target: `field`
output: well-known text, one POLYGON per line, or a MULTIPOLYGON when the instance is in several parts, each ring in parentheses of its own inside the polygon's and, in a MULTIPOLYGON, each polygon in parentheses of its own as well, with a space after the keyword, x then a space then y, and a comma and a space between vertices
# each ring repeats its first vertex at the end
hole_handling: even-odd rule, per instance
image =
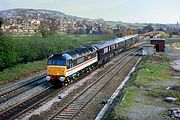
POLYGON ((50 55, 54 53, 59 52, 70 49, 78 48, 82 46, 94 44, 104 40, 109 40, 113 38, 115 38, 115 36, 111 35, 65 35, 63 36, 51 36, 43 38, 44 37, 38 36, 6 36, 1 39, 3 44, 0 45, 2 51, 0 55, 0 81, 1 83, 10 81, 13 79, 18 79, 29 74, 36 72, 45 68, 47 59, 50 55), (39 62, 34 62, 34 61, 38 61, 39 62))

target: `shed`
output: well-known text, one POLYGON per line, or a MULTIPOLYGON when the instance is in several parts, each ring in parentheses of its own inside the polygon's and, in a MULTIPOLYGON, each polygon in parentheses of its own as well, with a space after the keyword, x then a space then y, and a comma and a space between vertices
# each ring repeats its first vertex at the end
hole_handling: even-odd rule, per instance
POLYGON ((155 46, 156 52, 164 52, 165 46, 165 39, 161 38, 152 38, 151 40, 150 38, 150 43, 155 46))
POLYGON ((154 45, 148 44, 150 45, 144 45, 143 47, 142 54, 145 55, 153 55, 155 52, 154 45))

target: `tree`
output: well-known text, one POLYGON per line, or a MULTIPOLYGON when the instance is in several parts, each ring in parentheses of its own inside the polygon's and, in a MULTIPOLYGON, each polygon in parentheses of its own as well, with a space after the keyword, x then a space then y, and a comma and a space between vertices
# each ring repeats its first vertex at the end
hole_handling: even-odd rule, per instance
POLYGON ((47 37, 48 36, 48 32, 49 32, 43 23, 40 23, 39 30, 40 34, 41 32, 42 37, 47 37))
POLYGON ((14 65, 14 63, 15 63, 19 60, 19 56, 18 55, 14 50, 14 44, 12 40, 11 41, 10 37, 5 36, 2 31, 1 28, 1 27, 3 23, 3 19, 1 17, 0 19, 0 70, 2 70, 7 67, 14 65))
POLYGON ((39 31, 42 35, 43 37, 47 37, 47 36, 56 34, 58 29, 58 21, 55 19, 50 18, 46 19, 42 21, 41 22, 39 27, 39 31))
POLYGON ((42 20, 39 27, 39 32, 41 33, 42 37, 47 37, 48 36, 48 32, 49 32, 44 22, 42 20))
POLYGON ((154 30, 152 26, 150 25, 146 25, 148 26, 145 26, 143 30, 147 32, 150 32, 154 30))
POLYGON ((55 19, 51 19, 48 21, 48 25, 50 32, 50 34, 56 34, 58 29, 58 21, 55 19))
POLYGON ((169 37, 172 38, 173 34, 172 36, 172 33, 169 33, 169 37))

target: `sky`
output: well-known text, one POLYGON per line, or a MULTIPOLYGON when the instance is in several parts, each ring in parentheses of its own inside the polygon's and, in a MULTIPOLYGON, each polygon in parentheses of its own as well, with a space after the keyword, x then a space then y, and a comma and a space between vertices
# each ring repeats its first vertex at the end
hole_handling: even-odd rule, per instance
POLYGON ((95 19, 102 18, 105 20, 112 21, 120 21, 128 23, 162 23, 167 24, 171 23, 176 24, 178 20, 180 23, 180 0, 0 0, 0 10, 4 10, 16 8, 25 8, 44 9, 53 10, 63 12, 66 14, 76 16, 95 19))

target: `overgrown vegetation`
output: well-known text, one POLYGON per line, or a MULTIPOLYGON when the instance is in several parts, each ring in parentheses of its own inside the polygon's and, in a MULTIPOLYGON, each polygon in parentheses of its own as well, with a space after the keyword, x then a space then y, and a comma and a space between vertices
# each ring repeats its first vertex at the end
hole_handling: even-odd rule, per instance
MULTIPOLYGON (((161 54, 162 55, 153 56, 149 56, 143 59, 144 63, 141 66, 133 75, 130 80, 131 81, 128 85, 127 87, 129 86, 133 86, 129 88, 127 88, 127 91, 131 93, 133 96, 134 92, 132 89, 132 88, 136 91, 138 90, 135 88, 142 88, 148 89, 148 87, 152 85, 149 84, 160 81, 161 82, 172 79, 171 74, 171 69, 169 65, 169 60, 165 55, 161 54)), ((123 103, 126 103, 126 99, 125 102, 123 103)), ((158 87, 160 86, 155 86, 158 87)), ((128 94, 127 95, 128 97, 128 94)))
POLYGON ((36 36, 7 36, 1 35, 0 38, 0 47, 1 51, 0 56, 0 70, 2 70, 5 68, 14 66, 15 64, 24 63, 40 60, 46 59, 47 57, 53 53, 60 52, 65 50, 77 48, 81 46, 86 45, 94 44, 103 40, 111 39, 115 37, 112 35, 76 35, 56 36, 50 36, 46 37, 36 36))
POLYGON ((175 86, 168 90, 166 88, 168 87, 159 87, 149 91, 144 95, 149 96, 150 96, 154 98, 159 98, 163 99, 167 97, 174 97, 179 99, 175 101, 174 104, 179 105, 180 105, 180 93, 179 95, 180 91, 180 88, 179 90, 180 86, 180 85, 176 85, 178 86, 175 86))
MULTIPOLYGON (((149 99, 153 100, 154 98, 163 100, 166 97, 170 96, 175 97, 179 99, 175 102, 173 104, 179 105, 180 101, 180 97, 179 93, 180 91, 179 86, 180 88, 180 84, 174 86, 169 90, 165 89, 169 86, 165 83, 173 82, 174 78, 172 78, 171 73, 171 69, 169 65, 169 60, 165 55, 161 54, 156 56, 151 56, 144 58, 140 65, 128 81, 128 82, 125 89, 126 93, 124 101, 121 104, 117 103, 106 116, 106 118, 109 118, 109 116, 114 117, 110 119, 129 119, 127 118, 126 117, 126 112, 128 112, 132 107, 132 106, 136 105, 137 100, 138 95, 139 97, 141 96, 144 100, 143 96, 148 98, 145 99, 149 99)), ((144 101, 144 103, 141 102, 142 106, 144 104, 148 105, 149 104, 157 106, 157 103, 153 101, 144 101)), ((140 98, 138 98, 138 99, 142 99, 140 98)))
POLYGON ((17 80, 22 79, 20 78, 31 76, 32 73, 33 75, 33 73, 38 71, 45 70, 46 65, 46 61, 48 60, 42 60, 44 61, 28 62, 27 64, 23 64, 15 65, 14 67, 5 69, 4 70, 0 72, 0 85, 8 83, 13 81, 14 83, 17 80))
POLYGON ((160 81, 164 80, 168 80, 170 77, 170 71, 171 69, 168 62, 169 61, 167 57, 163 55, 158 55, 160 56, 150 56, 146 58, 145 59, 146 62, 145 63, 141 68, 138 73, 138 75, 136 79, 136 83, 141 85, 142 83, 142 85, 153 81, 157 81, 160 80, 160 81))

